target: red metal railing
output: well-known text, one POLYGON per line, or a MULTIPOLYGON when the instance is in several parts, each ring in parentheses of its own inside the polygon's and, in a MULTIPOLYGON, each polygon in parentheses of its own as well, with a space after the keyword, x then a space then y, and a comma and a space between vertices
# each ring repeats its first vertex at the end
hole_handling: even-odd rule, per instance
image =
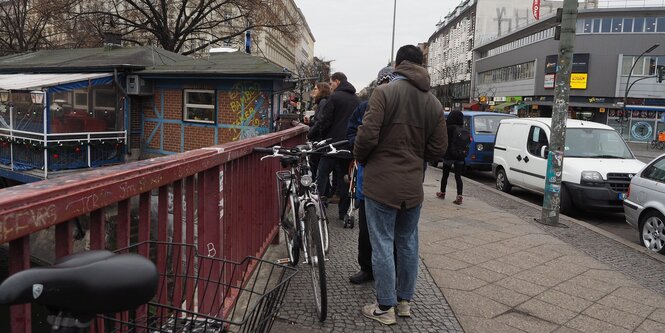
MULTIPOLYGON (((275 145, 293 146, 305 142, 306 126, 298 127, 255 138, 187 152, 180 154, 109 167, 0 190, 0 245, 9 243, 9 274, 29 268, 31 255, 30 235, 52 227, 55 229, 54 253, 56 258, 72 253, 73 247, 71 219, 82 216, 89 216, 90 249, 107 249, 107 216, 114 215, 116 248, 121 248, 133 243, 151 240, 182 242, 197 244, 200 253, 236 261, 250 255, 261 256, 269 244, 278 237, 275 173, 280 167, 278 160, 259 161, 260 155, 253 153, 253 148, 275 145), (151 226, 151 193, 154 189, 157 193, 157 227, 151 226), (169 227, 169 194, 173 194, 172 219, 183 223, 169 227), (138 209, 133 208, 130 200, 138 196, 138 209)), ((11 306, 11 332, 31 332, 30 306, 11 306)))

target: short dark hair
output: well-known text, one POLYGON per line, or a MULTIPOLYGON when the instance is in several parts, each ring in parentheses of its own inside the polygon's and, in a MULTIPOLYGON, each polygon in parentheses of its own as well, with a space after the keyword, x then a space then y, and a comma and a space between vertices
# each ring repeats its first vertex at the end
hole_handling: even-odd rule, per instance
POLYGON ((421 49, 413 45, 406 45, 399 48, 396 55, 395 64, 397 67, 402 61, 406 60, 419 65, 423 65, 423 53, 421 49))
POLYGON ((341 72, 336 72, 332 74, 331 79, 333 81, 337 80, 341 82, 347 81, 347 78, 345 74, 341 72))

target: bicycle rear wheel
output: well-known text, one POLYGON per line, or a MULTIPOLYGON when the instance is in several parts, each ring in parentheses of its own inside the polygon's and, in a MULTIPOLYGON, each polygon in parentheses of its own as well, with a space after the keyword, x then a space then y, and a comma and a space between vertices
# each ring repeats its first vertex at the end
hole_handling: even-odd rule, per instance
POLYGON ((317 313, 320 322, 326 321, 327 313, 327 291, 325 265, 325 258, 321 227, 315 207, 311 205, 307 207, 305 215, 307 232, 307 242, 309 258, 310 271, 317 313))
POLYGON ((324 251, 326 253, 328 253, 329 247, 329 233, 328 222, 325 207, 320 201, 319 204, 320 212, 321 225, 323 226, 321 236, 322 234, 322 239, 324 251))

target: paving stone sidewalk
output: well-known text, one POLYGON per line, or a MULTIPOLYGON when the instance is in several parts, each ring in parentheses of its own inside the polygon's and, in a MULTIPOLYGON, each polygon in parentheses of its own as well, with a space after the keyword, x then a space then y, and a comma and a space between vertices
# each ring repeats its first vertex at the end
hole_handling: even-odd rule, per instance
MULTIPOLYGON (((579 248, 569 244, 542 226, 530 221, 532 217, 518 216, 500 208, 502 203, 490 205, 485 201, 489 195, 466 196, 463 206, 452 205, 453 198, 442 200, 435 197, 441 175, 440 170, 430 168, 424 185, 426 199, 421 217, 420 230, 421 257, 448 301, 464 330, 470 332, 665 332, 665 299, 660 291, 645 287, 613 266, 592 257, 579 248)), ((487 188, 478 189, 478 184, 466 180, 466 186, 474 188, 470 192, 494 192, 487 188)), ((663 263, 643 254, 640 259, 662 267, 663 263)), ((604 236, 596 234, 592 242, 614 242, 604 236)), ((505 206, 519 205, 519 202, 503 196, 505 206)), ((455 193, 455 181, 449 181, 447 193, 455 193)), ((627 246, 623 251, 632 251, 627 246)), ((656 287, 662 289, 663 283, 656 287)))
MULTIPOLYGON (((465 178, 465 196, 463 206, 452 205, 453 195, 443 201, 435 197, 441 175, 440 169, 429 168, 424 184, 425 196, 419 227, 421 261, 413 319, 398 319, 398 325, 387 327, 364 318, 359 312, 360 306, 374 299, 373 285, 354 286, 348 283, 348 277, 357 270, 357 229, 344 229, 334 220, 331 226, 331 253, 327 264, 329 295, 329 319, 319 324, 314 311, 309 276, 303 270, 294 278, 273 332, 533 332, 665 332, 665 285, 663 263, 585 228, 571 225, 567 233, 549 229, 532 221, 533 209, 533 205, 506 196, 465 178), (606 255, 597 255, 576 243, 580 237, 592 246, 603 248, 604 244, 612 248, 612 255, 622 256, 623 260, 616 263, 606 255), (630 275, 625 266, 630 264, 630 260, 637 261, 636 269, 648 271, 649 275, 644 281, 630 275)), ((279 244, 269 253, 274 257, 285 257, 284 244, 279 244)), ((451 175, 447 193, 455 193, 455 185, 451 175)), ((330 207, 329 216, 336 216, 336 205, 330 207)))

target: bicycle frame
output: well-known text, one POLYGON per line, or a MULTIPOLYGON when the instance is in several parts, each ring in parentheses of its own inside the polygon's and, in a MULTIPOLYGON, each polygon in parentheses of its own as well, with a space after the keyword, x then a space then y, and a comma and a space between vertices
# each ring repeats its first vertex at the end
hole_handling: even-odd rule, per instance
MULTIPOLYGON (((311 176, 311 172, 309 164, 309 157, 303 154, 298 157, 298 162, 292 161, 290 164, 290 171, 291 177, 288 182, 288 186, 286 190, 286 197, 293 197, 296 210, 296 220, 295 231, 301 236, 301 249, 303 252, 306 263, 310 261, 310 256, 307 250, 307 239, 305 233, 309 227, 305 225, 305 212, 307 207, 314 206, 318 216, 319 230, 323 230, 322 222, 325 222, 325 212, 319 197, 315 182, 305 186, 302 181, 302 175, 305 174, 311 176)), ((289 200, 284 200, 283 208, 281 207, 281 221, 284 221, 287 207, 289 200)))

